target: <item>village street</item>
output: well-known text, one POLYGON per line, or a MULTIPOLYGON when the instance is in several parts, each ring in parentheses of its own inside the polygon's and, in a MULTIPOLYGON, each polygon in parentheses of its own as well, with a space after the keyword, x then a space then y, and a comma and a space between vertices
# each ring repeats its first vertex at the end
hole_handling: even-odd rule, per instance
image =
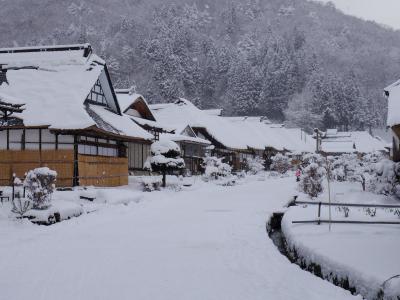
MULTIPOLYGON (((33 299, 37 300, 54 299, 153 299, 252 299, 357 299, 348 292, 316 277, 294 265, 281 255, 267 235, 265 225, 269 215, 283 207, 295 193, 295 179, 291 177, 261 181, 251 177, 232 187, 224 187, 198 181, 194 186, 178 192, 172 190, 146 193, 140 202, 126 205, 109 205, 89 214, 47 227, 34 225, 27 221, 23 223, 0 216, 0 299, 33 299)), ((134 189, 131 185, 120 189, 134 189)))

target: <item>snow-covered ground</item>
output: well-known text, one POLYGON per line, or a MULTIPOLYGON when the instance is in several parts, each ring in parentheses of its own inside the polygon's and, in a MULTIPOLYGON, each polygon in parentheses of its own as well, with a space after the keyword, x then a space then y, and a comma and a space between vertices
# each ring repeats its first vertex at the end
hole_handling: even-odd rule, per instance
MULTIPOLYGON (((383 285, 384 282, 393 276, 400 274, 400 264, 398 258, 398 251, 400 247, 400 225, 367 225, 345 224, 333 224, 330 232, 327 224, 292 224, 292 221, 311 220, 317 219, 317 205, 302 205, 300 206, 292 207, 286 212, 282 222, 282 229, 290 247, 295 247, 298 254, 309 262, 313 262, 322 266, 322 272, 326 274, 332 273, 343 278, 349 277, 350 284, 369 299, 375 298, 379 290, 383 288, 388 296, 392 291, 395 295, 400 295, 400 281, 396 278, 383 285)), ((336 183, 332 186, 332 194, 335 202, 359 203, 400 204, 391 198, 377 195, 362 191, 359 183, 336 183)), ((347 218, 343 207, 332 207, 332 220, 386 221, 400 221, 400 217, 394 209, 372 209, 368 211, 366 208, 349 207, 347 218)), ((328 220, 328 206, 322 206, 321 213, 321 219, 328 220)), ((327 201, 327 192, 318 198, 322 201, 327 201)), ((301 200, 311 200, 302 195, 301 200)))
MULTIPOLYGON (((142 198, 123 204, 92 203, 93 212, 50 226, 38 226, 26 221, 10 220, 5 213, 0 215, 0 299, 34 299, 38 300, 53 299, 97 299, 202 299, 300 299, 355 299, 350 293, 304 271, 281 255, 266 233, 265 226, 271 212, 281 209, 295 195, 295 179, 291 177, 259 181, 256 176, 242 180, 236 187, 225 187, 198 181, 191 187, 184 187, 181 191, 167 190, 143 194, 142 198)), ((105 194, 110 198, 117 197, 119 193, 128 195, 130 191, 137 193, 136 185, 132 184, 127 187, 113 190, 105 194)), ((77 192, 64 192, 65 198, 77 192)))

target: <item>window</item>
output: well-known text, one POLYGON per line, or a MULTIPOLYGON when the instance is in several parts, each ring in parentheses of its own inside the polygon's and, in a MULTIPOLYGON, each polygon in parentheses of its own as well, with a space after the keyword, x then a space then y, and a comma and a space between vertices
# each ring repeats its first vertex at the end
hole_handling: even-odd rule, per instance
POLYGON ((4 150, 7 149, 7 130, 4 130, 0 131, 0 149, 4 150))
POLYGON ((54 150, 55 148, 55 144, 56 138, 55 134, 51 133, 48 129, 42 129, 41 132, 41 140, 42 144, 41 146, 42 150, 54 150))
POLYGON ((62 150, 73 149, 74 147, 74 137, 70 135, 58 135, 58 149, 62 150))
POLYGON ((39 150, 39 138, 40 132, 39 134, 39 129, 26 129, 25 132, 25 149, 30 150, 39 150))
POLYGON ((111 157, 118 157, 120 153, 118 152, 117 142, 113 140, 99 139, 93 137, 82 136, 78 137, 80 142, 78 146, 78 154, 89 155, 107 156, 111 157))
POLYGON ((10 150, 22 150, 22 144, 23 134, 23 130, 17 129, 19 130, 9 130, 10 138, 10 145, 9 143, 10 150))
POLYGON ((128 158, 129 168, 132 169, 143 169, 144 165, 145 162, 148 156, 150 156, 150 145, 137 143, 129 143, 128 150, 128 158))
POLYGON ((104 92, 101 86, 101 84, 99 80, 97 80, 94 86, 87 97, 86 100, 87 101, 105 106, 109 107, 108 106, 104 92))

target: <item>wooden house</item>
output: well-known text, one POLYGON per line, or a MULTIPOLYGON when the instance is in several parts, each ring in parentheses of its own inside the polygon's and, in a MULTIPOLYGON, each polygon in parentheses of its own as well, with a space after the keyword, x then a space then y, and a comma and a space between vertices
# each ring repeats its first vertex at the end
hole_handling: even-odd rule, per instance
POLYGON ((326 133, 317 130, 314 135, 315 141, 316 152, 328 155, 338 156, 344 154, 358 154, 361 156, 367 153, 378 151, 383 153, 387 153, 386 144, 382 139, 372 136, 368 131, 352 131, 342 132, 335 129, 327 129, 326 133))
POLYGON ((91 185, 100 186, 115 186, 128 184, 127 144, 133 142, 145 145, 149 145, 154 137, 122 114, 111 83, 106 63, 93 53, 90 44, 79 45, 0 49, 0 185, 10 184, 13 173, 22 179, 28 170, 45 165, 58 172, 57 186, 91 185))
MULTIPOLYGON (((122 112, 130 117, 133 121, 144 129, 153 134, 155 140, 166 139, 172 140, 180 146, 182 154, 186 164, 186 168, 190 173, 195 174, 200 172, 201 159, 205 156, 206 147, 210 145, 209 141, 198 138, 191 127, 187 124, 176 124, 174 119, 163 120, 164 122, 158 121, 143 96, 132 92, 130 89, 121 89, 116 91, 117 96, 122 112)), ((147 158, 150 154, 150 150, 149 146, 140 146, 135 143, 128 143, 128 153, 129 171, 139 174, 144 171, 144 164, 147 158)))
POLYGON ((396 162, 400 162, 400 80, 399 80, 384 89, 384 93, 388 100, 388 105, 387 126, 391 129, 392 135, 392 140, 391 155, 392 159, 396 162))
POLYGON ((209 146, 211 145, 211 142, 203 138, 198 137, 190 126, 186 124, 187 125, 180 126, 176 125, 175 128, 174 133, 167 133, 161 134, 160 139, 164 139, 171 140, 177 143, 180 147, 181 151, 181 155, 185 162, 185 166, 186 170, 193 174, 200 174, 203 169, 201 165, 203 161, 203 159, 210 150, 209 146))
POLYGON ((210 152, 212 156, 223 157, 225 162, 229 163, 235 171, 243 169, 245 165, 246 158, 254 156, 254 151, 247 146, 245 134, 240 133, 240 129, 221 117, 210 111, 203 111, 199 109, 189 101, 185 99, 180 99, 173 103, 155 104, 150 106, 158 121, 165 123, 169 121, 190 126, 197 137, 201 139, 210 141, 212 145, 210 152))
POLYGON ((314 144, 311 137, 306 134, 299 128, 286 128, 280 124, 272 124, 266 117, 221 117, 218 110, 200 110, 188 100, 180 99, 173 103, 149 105, 158 121, 165 122, 169 120, 190 125, 197 137, 211 141, 212 147, 210 154, 222 158, 231 165, 236 172, 246 168, 248 160, 257 156, 265 159, 267 163, 271 161, 271 157, 279 152, 295 154, 314 151, 314 144))

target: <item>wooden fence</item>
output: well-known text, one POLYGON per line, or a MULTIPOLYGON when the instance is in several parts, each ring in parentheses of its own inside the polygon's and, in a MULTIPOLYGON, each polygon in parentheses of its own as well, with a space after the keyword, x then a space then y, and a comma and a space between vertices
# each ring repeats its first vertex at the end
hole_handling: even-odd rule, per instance
POLYGON ((72 186, 73 172, 73 150, 44 150, 40 151, 34 150, 14 151, 10 150, 0 150, 0 185, 11 185, 12 178, 13 174, 20 178, 24 178, 26 172, 35 168, 42 167, 48 167, 51 169, 56 170, 58 174, 57 179, 57 186, 72 186))
MULTIPOLYGON (((73 185, 74 171, 74 154, 73 150, 44 150, 40 151, 34 150, 15 151, 9 150, 0 150, 0 186, 11 185, 13 174, 22 179, 29 170, 40 167, 48 167, 53 170, 57 171, 57 186, 62 187, 69 187, 73 185)), ((82 155, 78 155, 78 172, 80 185, 109 186, 116 186, 128 184, 128 163, 127 158, 98 156, 82 155)))
POLYGON ((80 185, 109 186, 113 186, 128 185, 128 162, 127 158, 115 157, 92 156, 86 155, 78 155, 78 161, 79 179, 80 185))

